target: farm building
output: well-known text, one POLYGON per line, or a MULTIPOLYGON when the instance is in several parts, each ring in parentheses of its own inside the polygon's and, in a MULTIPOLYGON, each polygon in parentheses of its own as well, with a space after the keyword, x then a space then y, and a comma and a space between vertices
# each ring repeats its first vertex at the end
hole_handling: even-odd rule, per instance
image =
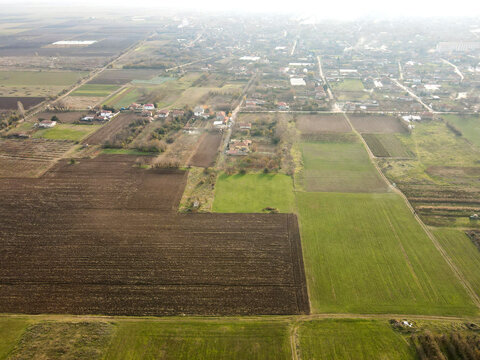
POLYGON ((157 116, 160 118, 164 118, 168 117, 168 116, 170 112, 167 110, 162 110, 158 112, 157 116))
POLYGON ((41 128, 53 128, 58 123, 55 121, 45 120, 38 122, 38 127, 41 128))

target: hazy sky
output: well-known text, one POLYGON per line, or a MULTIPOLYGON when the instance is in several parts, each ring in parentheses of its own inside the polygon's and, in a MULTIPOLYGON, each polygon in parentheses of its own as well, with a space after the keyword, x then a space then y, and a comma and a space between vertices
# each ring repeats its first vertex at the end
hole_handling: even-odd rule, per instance
MULTIPOLYGON (((480 15, 480 0, 456 0, 452 1, 438 0, 398 0, 394 1, 388 0, 335 0, 325 1, 319 0, 315 1, 309 0, 242 0, 238 1, 220 0, 133 0, 83 0, 79 1, 63 0, 20 0, 21 3, 42 4, 53 3, 65 5, 86 5, 95 6, 104 5, 110 8, 125 7, 135 9, 140 13, 146 14, 150 8, 170 8, 189 9, 197 11, 231 11, 254 12, 273 12, 312 15, 319 18, 336 18, 345 19, 370 15, 375 16, 379 15, 391 17, 404 16, 417 16, 421 17, 436 16, 471 16, 480 15)), ((0 0, 0 3, 11 3, 13 0, 0 0)))

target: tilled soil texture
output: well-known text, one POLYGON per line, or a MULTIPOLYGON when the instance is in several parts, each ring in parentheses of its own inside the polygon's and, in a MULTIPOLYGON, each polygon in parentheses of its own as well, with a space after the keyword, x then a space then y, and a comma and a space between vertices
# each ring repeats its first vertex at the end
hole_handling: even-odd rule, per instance
POLYGON ((120 114, 111 120, 104 126, 103 126, 97 131, 85 139, 83 143, 91 145, 102 145, 114 139, 116 134, 120 133, 123 129, 127 128, 130 124, 140 117, 138 114, 132 113, 123 113, 125 114, 120 114))
POLYGON ((348 116, 349 117, 353 125, 358 132, 363 133, 406 133, 406 128, 401 124, 400 120, 392 116, 381 115, 359 114, 353 114, 348 116))
POLYGON ((46 99, 42 97, 0 97, 0 109, 7 110, 14 110, 18 109, 18 102, 21 102, 24 108, 24 109, 28 109, 40 103, 46 99))
POLYGON ((208 133, 199 141, 201 141, 195 153, 191 159, 189 165, 201 167, 207 167, 212 166, 215 162, 220 144, 221 143, 222 135, 220 132, 215 132, 213 133, 208 133))
POLYGON ((339 133, 348 132, 353 131, 343 115, 334 114, 326 115, 320 114, 322 115, 299 115, 296 121, 298 129, 304 134, 328 132, 339 133))
POLYGON ((37 177, 49 167, 52 165, 54 160, 63 156, 72 146, 74 142, 66 141, 61 141, 42 139, 32 139, 0 139, 0 177, 37 177))
POLYGON ((134 166, 135 157, 103 155, 95 159, 83 160, 73 166, 64 160, 39 179, 0 179, 0 312, 15 313, 58 313, 126 315, 160 315, 191 314, 208 315, 295 314, 308 313, 309 309, 298 226, 295 214, 178 214, 176 210, 186 181, 186 173, 178 170, 142 169, 134 166))

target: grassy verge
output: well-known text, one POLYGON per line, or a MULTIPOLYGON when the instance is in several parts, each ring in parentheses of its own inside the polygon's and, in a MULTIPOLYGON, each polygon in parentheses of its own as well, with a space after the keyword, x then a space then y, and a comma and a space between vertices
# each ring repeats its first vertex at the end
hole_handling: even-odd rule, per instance
POLYGON ((6 359, 11 352, 12 351, 30 322, 30 321, 26 319, 6 318, 0 318, 0 360, 6 359))

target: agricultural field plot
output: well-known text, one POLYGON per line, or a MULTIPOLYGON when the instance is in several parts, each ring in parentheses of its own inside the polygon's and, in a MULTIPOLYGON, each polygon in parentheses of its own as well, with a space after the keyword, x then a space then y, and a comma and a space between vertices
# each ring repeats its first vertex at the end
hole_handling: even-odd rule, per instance
POLYGON ((336 98, 341 101, 359 101, 366 100, 370 99, 370 95, 365 89, 361 80, 357 79, 344 79, 343 81, 330 83, 332 89, 335 94, 336 98))
POLYGON ((161 322, 148 321, 138 322, 121 322, 104 356, 105 360, 122 359, 126 357, 130 359, 154 359, 163 358, 188 360, 193 359, 238 359, 292 359, 288 326, 288 322, 266 320, 262 321, 196 320, 192 320, 177 322, 173 321, 161 322))
POLYGON ((406 145, 411 149, 415 149, 416 158, 411 160, 380 159, 379 164, 384 174, 401 189, 426 224, 437 226, 462 227, 479 227, 478 223, 469 219, 470 215, 480 210, 480 186, 478 179, 480 168, 478 164, 478 149, 463 138, 454 134, 443 122, 435 121, 418 123, 413 132, 408 138, 404 138, 406 145))
POLYGON ((448 114, 442 116, 444 120, 451 124, 460 130, 463 136, 473 144, 480 148, 480 116, 463 116, 448 114))
POLYGON ((88 111, 101 103, 104 99, 104 97, 81 96, 66 96, 62 101, 67 109, 72 110, 84 110, 88 111))
POLYGON ((116 108, 127 107, 131 104, 137 102, 141 102, 140 100, 144 98, 146 92, 136 87, 128 86, 106 99, 103 103, 103 105, 111 106, 116 108))
POLYGON ((412 158, 415 156, 413 152, 409 150, 399 138, 398 139, 399 134, 371 134, 363 133, 362 136, 375 157, 380 157, 407 158, 412 158))
POLYGON ((76 142, 80 141, 99 129, 103 125, 83 124, 85 125, 73 124, 57 124, 54 128, 48 129, 42 129, 38 130, 33 134, 33 138, 40 138, 54 140, 67 140, 76 142))
POLYGON ((345 79, 339 82, 334 82, 330 83, 330 84, 334 90, 345 92, 360 92, 364 90, 365 89, 363 84, 361 80, 357 79, 345 79))
POLYGON ((329 193, 305 193, 299 192, 297 197, 308 286, 313 312, 366 313, 376 313, 458 315, 464 316, 477 314, 478 310, 474 305, 448 265, 439 252, 409 211, 401 197, 395 194, 351 194, 329 193))
POLYGON ((213 211, 225 213, 257 213, 264 212, 264 209, 268 207, 276 209, 277 211, 291 213, 294 209, 294 202, 293 183, 291 177, 283 174, 255 174, 235 175, 229 176, 225 174, 221 174, 218 178, 215 187, 215 197, 213 205, 213 211))
POLYGON ((117 134, 127 127, 138 118, 138 114, 128 113, 123 113, 118 115, 114 118, 104 125, 90 136, 83 140, 84 143, 91 145, 102 145, 113 140, 117 134))
POLYGON ((87 84, 102 84, 123 85, 128 83, 134 80, 146 81, 158 74, 158 70, 142 69, 137 70, 135 69, 107 69, 101 73, 87 84))
POLYGON ((148 170, 134 166, 136 157, 121 155, 102 155, 94 159, 83 159, 73 165, 64 160, 40 179, 3 179, 0 185, 0 216, 4 220, 0 234, 0 247, 3 259, 0 263, 0 311, 16 313, 55 313, 133 315, 214 314, 300 314, 309 312, 300 241, 296 216, 289 214, 190 214, 180 215, 176 213, 186 180, 185 172, 159 169, 148 170), (61 220, 44 214, 59 214, 61 220))
POLYGON ((318 115, 299 115, 296 121, 298 129, 304 134, 320 133, 325 132, 349 132, 352 130, 350 126, 346 120, 343 115, 339 115, 335 114, 327 115, 320 114, 318 115))
POLYGON ((216 158, 218 154, 219 148, 222 138, 222 133, 215 131, 217 132, 209 132, 203 135, 197 148, 194 155, 192 157, 189 162, 189 165, 193 166, 204 167, 208 167, 212 166, 215 162, 216 158))
POLYGON ((0 96, 0 110, 18 110, 18 102, 21 102, 25 110, 26 110, 44 101, 46 99, 43 97, 8 97, 0 96))
MULTIPOLYGON (((99 321, 95 322, 79 321, 75 322, 57 321, 40 321, 23 328, 23 332, 8 357, 9 360, 32 359, 52 359, 65 358, 83 360, 83 359, 100 360, 107 349, 111 338, 116 328, 110 323, 99 321)), ((27 320, 22 320, 28 324, 27 320)), ((0 327, 2 322, 0 319, 0 327)))
POLYGON ((70 96, 94 97, 105 97, 109 95, 120 88, 116 85, 106 84, 85 84, 73 92, 70 96))
POLYGON ((6 359, 11 353, 20 339, 30 322, 30 321, 26 319, 22 319, 0 318, 0 359, 6 359))
POLYGON ((348 115, 352 124, 358 132, 363 133, 405 133, 406 129, 401 123, 399 119, 391 116, 366 114, 366 115, 352 114, 348 115))
POLYGON ((86 75, 86 72, 80 72, 38 71, 0 71, 0 96, 19 97, 45 97, 58 94, 64 89, 72 85, 82 77, 86 75))
POLYGON ((68 141, 57 141, 41 139, 25 139, 21 140, 11 139, 0 139, 0 177, 37 177, 50 167, 54 159, 62 157, 72 147, 73 143, 68 141))
POLYGON ((40 119, 46 120, 50 120, 53 116, 56 116, 59 120, 60 123, 65 124, 72 124, 79 121, 84 116, 88 115, 88 112, 84 111, 70 111, 66 112, 42 112, 36 115, 35 114, 36 121, 40 121, 40 119))
POLYGON ((369 360, 373 359, 384 360, 399 360, 416 359, 415 352, 408 342, 398 333, 393 330, 390 325, 383 321, 369 320, 357 320, 343 319, 339 320, 329 319, 327 320, 308 321, 301 324, 299 328, 299 340, 300 338, 299 350, 301 358, 307 359, 328 360, 369 360))
POLYGON ((480 274, 478 270, 480 267, 480 251, 474 244, 470 238, 463 231, 455 229, 442 228, 440 229, 435 229, 434 234, 436 238, 457 267, 462 273, 470 284, 478 296, 480 296, 480 274))
POLYGON ((347 192, 384 192, 389 188, 381 178, 373 165, 370 161, 366 152, 362 145, 358 142, 348 143, 318 142, 301 142, 300 146, 303 162, 303 169, 297 176, 296 180, 308 191, 347 192))

